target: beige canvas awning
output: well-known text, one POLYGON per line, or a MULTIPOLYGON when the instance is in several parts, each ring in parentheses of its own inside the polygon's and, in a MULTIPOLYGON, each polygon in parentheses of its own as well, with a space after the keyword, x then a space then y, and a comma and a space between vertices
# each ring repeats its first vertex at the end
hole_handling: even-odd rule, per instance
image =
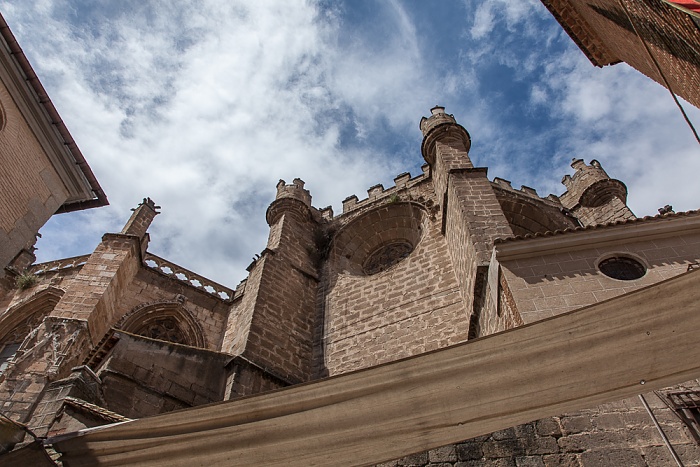
POLYGON ((592 406, 688 380, 700 376, 700 273, 691 272, 621 297, 509 331, 393 363, 253 397, 146 418, 87 433, 53 444, 62 453, 64 465, 214 466, 367 465, 430 449, 540 418, 592 406))

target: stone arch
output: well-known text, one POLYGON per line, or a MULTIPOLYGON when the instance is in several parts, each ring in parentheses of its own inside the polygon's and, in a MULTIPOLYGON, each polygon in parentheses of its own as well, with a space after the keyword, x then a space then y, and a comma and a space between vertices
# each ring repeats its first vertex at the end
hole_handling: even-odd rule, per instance
POLYGON ((146 337, 199 348, 206 348, 206 338, 200 325, 190 312, 183 307, 180 301, 163 301, 143 304, 138 306, 124 316, 115 327, 124 331, 146 337))
POLYGON ((49 315, 63 295, 64 291, 55 287, 48 287, 25 300, 9 308, 0 319, 0 373, 4 370, 8 362, 15 354, 26 337, 49 315))
POLYGON ((409 255, 416 247, 422 237, 428 217, 423 206, 415 202, 394 202, 375 208, 355 219, 338 231, 333 239, 330 252, 330 257, 340 271, 356 275, 371 275, 389 268, 409 255), (377 261, 385 262, 379 265, 377 261))
MULTIPOLYGON (((48 287, 25 300, 9 308, 0 319, 0 343, 10 342, 10 340, 25 336, 47 316, 51 313, 62 296, 64 291, 55 287, 48 287)), ((19 341, 23 340, 23 337, 19 341)))
POLYGON ((558 207, 544 204, 539 205, 534 202, 513 195, 506 194, 497 197, 503 213, 508 221, 513 232, 516 236, 533 235, 538 233, 542 233, 576 227, 577 225, 563 214, 558 207))

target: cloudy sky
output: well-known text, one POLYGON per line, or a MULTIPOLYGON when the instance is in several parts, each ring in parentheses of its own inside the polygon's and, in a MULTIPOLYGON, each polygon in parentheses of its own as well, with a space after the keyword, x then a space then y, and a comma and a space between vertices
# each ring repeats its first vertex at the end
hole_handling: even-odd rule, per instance
MULTIPOLYGON (((0 0, 1 10, 110 199, 109 207, 55 216, 43 229, 37 255, 43 261, 91 252, 104 232, 118 232, 142 197, 151 196, 163 209, 152 225, 150 251, 223 284, 235 287, 253 256, 264 248, 268 231, 263 215, 279 179, 303 178, 317 208, 332 205, 338 214, 343 199, 355 193, 361 200, 370 186, 382 182, 388 188, 399 172, 421 173, 419 120, 436 104, 444 105, 472 135, 471 157, 477 165, 489 167, 489 174, 536 188, 541 196, 564 191, 560 180, 570 169, 571 158, 598 159, 610 175, 627 183, 631 208, 639 216, 655 214, 658 207, 671 203, 677 211, 700 207, 700 149, 665 89, 623 64, 599 70, 590 64, 538 0, 432 0, 265 1, 0 0)), ((686 104, 691 120, 700 124, 700 111, 686 104)))

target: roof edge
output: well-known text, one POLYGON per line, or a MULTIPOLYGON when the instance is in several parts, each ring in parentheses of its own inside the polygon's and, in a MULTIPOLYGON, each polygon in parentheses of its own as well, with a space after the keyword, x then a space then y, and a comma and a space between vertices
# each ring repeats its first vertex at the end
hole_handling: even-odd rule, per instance
POLYGON ((503 239, 496 239, 495 247, 499 261, 518 259, 538 255, 544 252, 548 254, 557 252, 588 248, 606 243, 613 243, 626 242, 632 238, 636 239, 654 237, 665 237, 675 234, 683 234, 693 232, 700 232, 700 210, 693 210, 684 212, 660 215, 610 223, 548 232, 544 234, 511 237, 503 239))
POLYGON ((79 148, 60 116, 58 112, 36 74, 2 14, 0 14, 0 35, 7 44, 12 56, 21 70, 26 76, 25 80, 38 97, 38 102, 44 108, 51 120, 51 124, 55 127, 63 141, 62 141, 74 158, 75 162, 87 181, 95 197, 90 200, 66 203, 59 208, 57 213, 74 211, 109 205, 107 197, 79 148))
POLYGON ((562 5, 556 0, 541 0, 541 2, 548 10, 568 35, 594 66, 602 67, 608 65, 613 65, 621 62, 603 43, 597 35, 593 32, 588 24, 571 5, 562 5), (574 22, 581 32, 575 32, 574 22))

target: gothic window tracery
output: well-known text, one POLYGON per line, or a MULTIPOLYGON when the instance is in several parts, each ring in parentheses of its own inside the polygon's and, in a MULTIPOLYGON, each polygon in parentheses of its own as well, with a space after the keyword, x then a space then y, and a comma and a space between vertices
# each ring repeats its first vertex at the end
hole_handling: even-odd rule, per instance
POLYGON ((180 344, 184 344, 186 340, 176 321, 171 317, 165 317, 167 318, 157 319, 145 325, 134 333, 150 338, 162 340, 180 344))
POLYGON ((195 347, 206 348, 206 342, 201 327, 190 313, 182 307, 181 303, 176 301, 168 301, 140 305, 123 317, 115 327, 134 334, 149 338, 195 347))

